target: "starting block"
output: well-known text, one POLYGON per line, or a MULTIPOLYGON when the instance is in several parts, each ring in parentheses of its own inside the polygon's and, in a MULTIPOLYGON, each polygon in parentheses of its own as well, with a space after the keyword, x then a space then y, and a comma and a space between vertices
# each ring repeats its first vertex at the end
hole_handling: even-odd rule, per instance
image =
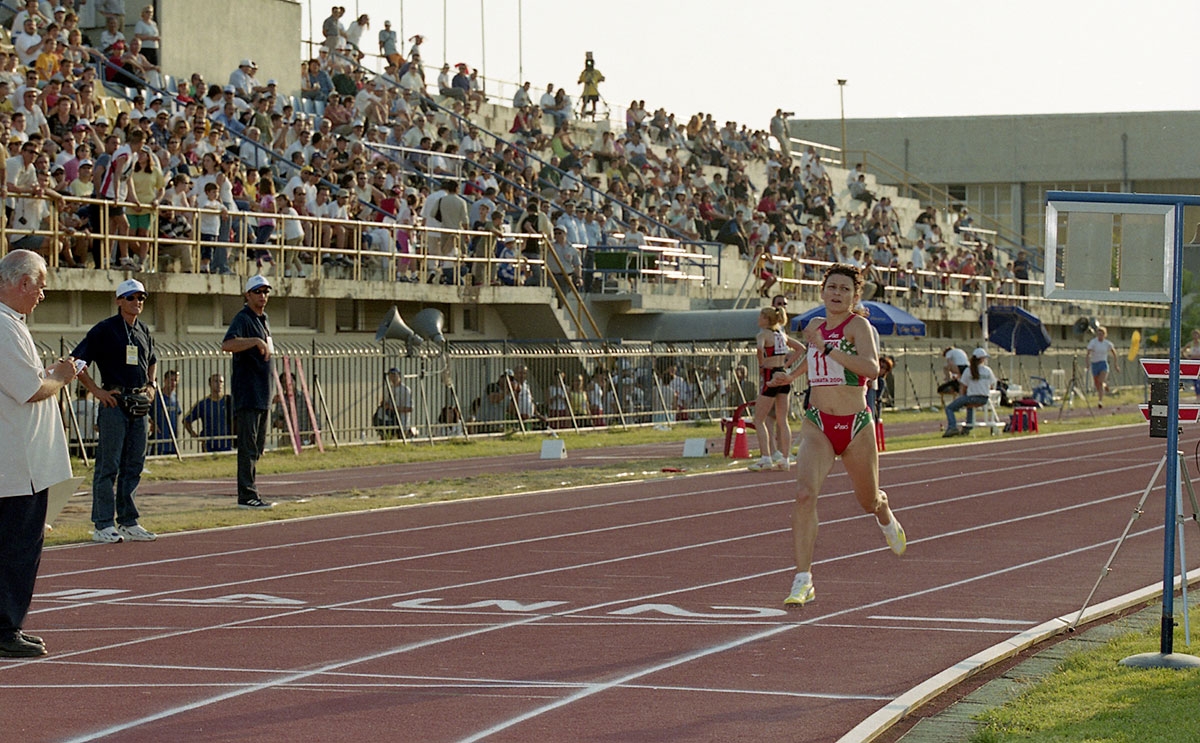
POLYGON ((695 458, 704 457, 708 455, 707 444, 707 439, 703 438, 689 438, 685 440, 682 456, 686 458, 695 458))
POLYGON ((540 458, 544 460, 551 459, 567 459, 564 440, 559 439, 543 440, 541 449, 540 458))

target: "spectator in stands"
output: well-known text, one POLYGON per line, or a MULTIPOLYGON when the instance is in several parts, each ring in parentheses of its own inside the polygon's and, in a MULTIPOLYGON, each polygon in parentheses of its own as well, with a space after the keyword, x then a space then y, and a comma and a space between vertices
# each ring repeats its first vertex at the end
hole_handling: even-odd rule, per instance
POLYGON ((321 68, 318 59, 310 59, 301 80, 301 97, 309 99, 323 101, 327 100, 334 89, 333 83, 327 72, 321 68))
POLYGON ((969 233, 973 226, 973 219, 969 214, 969 210, 965 207, 960 209, 952 226, 954 233, 964 240, 972 240, 976 239, 969 233), (967 234, 963 234, 965 228, 967 234))
POLYGON ((346 27, 346 40, 350 53, 356 62, 361 62, 366 55, 362 50, 362 37, 369 27, 370 23, 369 16, 364 13, 346 27))
POLYGON ((259 85, 255 77, 256 65, 250 58, 240 60, 238 67, 230 74, 228 83, 233 89, 235 95, 245 101, 250 101, 255 94, 266 92, 266 87, 259 85))
POLYGON ((96 11, 104 16, 107 21, 114 21, 122 25, 124 24, 125 14, 125 0, 98 0, 96 7, 96 11))
POLYGON ((514 95, 512 102, 513 108, 520 111, 533 105, 530 93, 531 82, 525 81, 522 86, 518 88, 514 95))
POLYGON ((56 103, 54 110, 48 121, 48 128, 50 137, 59 147, 70 151, 74 143, 75 131, 78 120, 73 113, 74 101, 64 96, 60 96, 56 103))
POLYGON ((36 61, 44 46, 44 39, 38 32, 35 19, 28 17, 23 21, 22 31, 13 35, 12 41, 19 63, 24 66, 32 66, 36 61))
POLYGON ((41 135, 43 139, 50 139, 50 132, 47 119, 38 103, 40 92, 36 87, 27 87, 22 93, 22 104, 14 112, 14 124, 17 114, 22 115, 25 123, 25 131, 31 134, 36 133, 41 135))
POLYGON ((469 69, 468 65, 459 62, 456 66, 456 72, 451 81, 452 89, 456 92, 451 95, 456 99, 462 101, 466 107, 465 111, 468 115, 471 112, 469 107, 471 88, 469 69))
POLYGON ((97 49, 107 55, 119 44, 126 44, 126 39, 122 31, 120 18, 110 17, 105 19, 105 29, 100 33, 99 42, 97 49))
POLYGON ((1030 278, 1030 272, 1031 264, 1027 252, 1023 250, 1019 250, 1016 258, 1013 262, 1013 273, 1017 283, 1017 293, 1021 296, 1026 296, 1028 292, 1028 286, 1026 283, 1030 278))
POLYGON ((585 114, 594 120, 600 95, 598 85, 605 80, 604 75, 595 68, 592 55, 589 51, 586 57, 584 70, 580 74, 578 81, 583 87, 581 99, 582 103, 581 114, 585 114))
POLYGON ((869 211, 876 197, 874 193, 868 190, 866 184, 865 175, 859 174, 856 179, 849 184, 849 191, 853 199, 864 202, 865 206, 864 212, 869 211))
POLYGON ((450 71, 450 64, 443 64, 437 79, 439 95, 465 102, 466 98, 465 91, 459 90, 453 87, 450 71))
POLYGON ((20 4, 22 9, 14 14, 10 28, 11 35, 15 36, 24 30, 26 21, 32 21, 35 29, 42 28, 50 23, 51 19, 42 13, 38 0, 27 0, 20 4))
POLYGON ((322 22, 322 32, 324 39, 324 51, 326 51, 331 57, 346 39, 346 32, 340 21, 345 12, 345 7, 333 6, 331 10, 331 15, 322 22))
POLYGON ((151 63, 141 52, 141 41, 136 38, 129 42, 128 47, 120 59, 120 66, 126 73, 125 78, 128 86, 142 91, 149 85, 156 88, 162 87, 159 67, 151 63))
POLYGON ((398 67, 403 60, 398 50, 398 41, 396 32, 391 29, 391 20, 385 20, 383 29, 378 33, 378 42, 380 53, 390 64, 398 67))
POLYGON ((165 190, 165 180, 157 157, 153 156, 148 148, 142 147, 136 154, 135 164, 130 178, 131 182, 130 197, 136 205, 129 208, 127 217, 130 230, 136 238, 142 238, 131 242, 133 252, 139 265, 146 267, 153 265, 147 262, 149 243, 146 239, 154 226, 154 215, 163 198, 165 190))
POLYGON ((582 288, 582 260, 579 252, 567 239, 566 230, 561 226, 554 226, 553 231, 553 240, 550 247, 558 260, 550 259, 548 266, 549 270, 559 287, 565 292, 568 281, 578 289, 582 288))
POLYGON ((723 223, 715 236, 715 240, 723 244, 736 245, 742 257, 749 258, 751 251, 748 236, 744 227, 742 213, 738 211, 723 223))
POLYGON ((144 7, 141 12, 133 31, 135 39, 141 42, 142 48, 142 53, 151 64, 159 65, 158 52, 160 39, 158 27, 154 19, 154 8, 152 4, 144 7))

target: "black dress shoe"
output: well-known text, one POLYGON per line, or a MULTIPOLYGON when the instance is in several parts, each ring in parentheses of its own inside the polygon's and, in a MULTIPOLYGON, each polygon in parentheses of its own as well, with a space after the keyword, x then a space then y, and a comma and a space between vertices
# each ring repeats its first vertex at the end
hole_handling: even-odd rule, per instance
POLYGON ((14 658, 35 657, 47 654, 46 648, 42 645, 27 641, 18 635, 16 635, 0 641, 0 657, 14 658))
POLYGON ((18 634, 21 639, 27 642, 45 647, 45 642, 43 638, 20 631, 18 634))

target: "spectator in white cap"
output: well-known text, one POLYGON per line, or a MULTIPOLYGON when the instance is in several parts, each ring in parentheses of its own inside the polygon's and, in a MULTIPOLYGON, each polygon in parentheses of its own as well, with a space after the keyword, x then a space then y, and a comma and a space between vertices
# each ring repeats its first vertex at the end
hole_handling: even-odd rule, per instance
POLYGON ((257 66, 253 60, 247 58, 241 60, 237 69, 230 74, 229 85, 233 87, 235 95, 244 100, 248 101, 257 93, 266 92, 267 88, 259 84, 256 78, 257 66))
POLYGON ((268 279, 260 274, 247 279, 244 293, 245 305, 233 318, 220 349, 233 355, 230 389, 234 400, 234 413, 237 430, 237 492, 239 508, 260 510, 272 508, 274 504, 261 500, 256 487, 256 466, 265 446, 272 395, 271 391, 273 343, 265 310, 272 289, 268 279))
POLYGON ((987 365, 989 355, 985 348, 979 347, 972 352, 968 369, 963 372, 958 382, 965 388, 965 393, 946 405, 947 425, 942 437, 970 434, 974 424, 974 408, 986 404, 990 393, 997 381, 995 375, 987 365), (965 427, 959 430, 954 413, 963 407, 967 408, 965 427))
POLYGON ((97 415, 99 434, 92 487, 93 501, 91 519, 94 523, 93 542, 118 543, 124 541, 153 541, 157 536, 138 525, 139 513, 133 500, 144 466, 147 438, 147 417, 156 396, 156 362, 155 344, 148 328, 140 319, 147 297, 144 285, 136 279, 126 279, 116 289, 118 313, 94 325, 70 356, 89 364, 94 362, 99 371, 102 386, 93 381, 87 368, 80 372, 79 379, 101 406, 97 415))

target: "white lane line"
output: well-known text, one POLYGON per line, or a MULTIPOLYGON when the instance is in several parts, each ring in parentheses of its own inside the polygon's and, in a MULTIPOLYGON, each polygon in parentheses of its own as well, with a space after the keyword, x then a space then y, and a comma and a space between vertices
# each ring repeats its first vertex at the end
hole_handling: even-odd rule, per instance
MULTIPOLYGON (((518 680, 466 680, 459 682, 439 682, 417 678, 410 681, 395 681, 389 682, 365 681, 326 683, 305 681, 278 686, 282 689, 302 691, 332 691, 350 693, 362 690, 390 690, 413 689, 423 691, 454 690, 466 695, 480 696, 479 691, 553 691, 586 687, 581 683, 533 682, 518 680)), ((887 695, 865 694, 845 694, 775 690, 718 688, 631 684, 621 687, 625 689, 665 692, 724 694, 743 696, 761 696, 797 699, 817 699, 841 701, 889 701, 893 698, 887 695)), ((104 689, 149 690, 167 688, 190 689, 236 688, 244 685, 237 682, 116 683, 23 684, 6 684, 5 689, 62 690, 104 689)), ((78 738, 74 740, 93 740, 97 738, 78 738)), ((541 694, 546 698, 558 698, 547 694, 541 694)))
POLYGON ((982 617, 974 618, 950 617, 923 617, 896 615, 874 615, 867 618, 873 620, 911 622, 924 622, 944 624, 965 623, 970 624, 1001 625, 1014 625, 1031 626, 1037 623, 1032 620, 989 618, 982 617))

